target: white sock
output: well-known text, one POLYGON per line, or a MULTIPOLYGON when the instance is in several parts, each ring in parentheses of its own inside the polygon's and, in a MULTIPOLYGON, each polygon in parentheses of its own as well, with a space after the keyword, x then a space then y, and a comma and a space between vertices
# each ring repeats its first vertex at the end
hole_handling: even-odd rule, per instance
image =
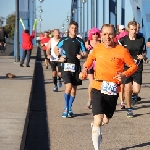
POLYGON ((92 137, 93 145, 95 150, 100 150, 100 144, 102 140, 101 133, 101 128, 99 127, 94 127, 93 125, 92 130, 92 137))

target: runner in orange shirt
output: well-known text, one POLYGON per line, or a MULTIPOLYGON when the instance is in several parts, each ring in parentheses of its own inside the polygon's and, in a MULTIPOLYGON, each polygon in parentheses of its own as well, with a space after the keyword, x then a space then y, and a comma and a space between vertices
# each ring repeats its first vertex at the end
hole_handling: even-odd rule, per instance
MULTIPOLYGON (((90 125, 92 125, 92 139, 95 150, 100 150, 100 144, 102 140, 101 127, 103 121, 106 125, 107 124, 109 123, 109 119, 113 117, 114 112, 116 109, 117 101, 119 94, 121 81, 123 77, 127 77, 131 75, 136 71, 138 67, 135 63, 128 51, 128 50, 121 46, 114 43, 114 26, 110 24, 105 24, 102 26, 101 33, 102 31, 101 36, 102 43, 98 44, 94 47, 93 52, 88 56, 87 60, 84 64, 83 71, 84 74, 87 74, 87 70, 90 68, 94 60, 96 60, 95 77, 92 84, 92 110, 94 118, 94 122, 90 125), (129 69, 123 72, 124 67, 124 63, 126 63, 129 67, 129 69)), ((79 74, 80 79, 82 79, 80 75, 79 74)))

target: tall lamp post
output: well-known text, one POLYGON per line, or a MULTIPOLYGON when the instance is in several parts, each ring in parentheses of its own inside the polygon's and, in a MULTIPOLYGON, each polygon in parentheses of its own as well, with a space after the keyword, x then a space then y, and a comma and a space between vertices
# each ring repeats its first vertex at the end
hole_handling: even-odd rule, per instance
POLYGON ((14 1, 16 2, 16 32, 15 30, 16 36, 16 53, 15 62, 19 62, 20 61, 19 52, 19 0, 14 1))
MULTIPOLYGON (((83 38, 85 38, 85 6, 86 0, 82 0, 83 6, 83 38)), ((87 15, 87 17, 88 17, 88 16, 87 15)))
POLYGON ((41 13, 43 12, 41 4, 44 0, 39 0, 40 4, 40 6, 36 8, 39 8, 39 14, 40 12, 39 19, 39 29, 41 33, 41 26, 42 28, 41 23, 42 22, 41 13))
POLYGON ((5 19, 4 17, 0 17, 0 27, 2 27, 5 19))

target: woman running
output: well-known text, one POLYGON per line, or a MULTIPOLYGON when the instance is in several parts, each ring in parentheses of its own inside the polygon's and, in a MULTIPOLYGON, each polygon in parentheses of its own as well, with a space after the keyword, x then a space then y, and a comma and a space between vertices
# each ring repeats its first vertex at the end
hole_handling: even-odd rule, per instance
MULTIPOLYGON (((93 28, 89 30, 88 33, 88 40, 89 41, 85 42, 85 45, 88 51, 89 51, 89 55, 91 53, 93 49, 96 44, 100 43, 100 30, 97 28, 93 28)), ((94 70, 95 62, 93 62, 93 64, 89 70, 88 71, 88 78, 90 82, 88 88, 88 101, 86 105, 87 106, 85 107, 90 109, 91 107, 91 103, 92 105, 91 100, 91 88, 92 90, 91 85, 94 78, 94 70)))

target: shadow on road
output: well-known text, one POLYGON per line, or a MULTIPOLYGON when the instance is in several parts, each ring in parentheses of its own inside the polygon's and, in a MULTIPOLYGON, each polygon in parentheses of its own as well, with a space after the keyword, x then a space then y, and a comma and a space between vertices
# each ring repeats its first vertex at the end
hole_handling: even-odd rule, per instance
POLYGON ((140 147, 144 150, 145 145, 146 146, 149 146, 150 144, 150 142, 146 142, 148 143, 143 143, 138 145, 127 147, 119 149, 120 150, 127 150, 132 148, 136 148, 134 149, 139 148, 140 148, 140 147))
MULTIPOLYGON (((49 130, 48 127, 46 105, 46 96, 44 82, 43 68, 41 63, 36 63, 35 71, 35 75, 33 88, 32 93, 32 98, 30 107, 29 122, 27 130, 27 133, 25 145, 25 150, 50 150, 49 130)), ((40 53, 38 51, 38 57, 40 53)), ((39 56, 38 59, 40 59, 39 56)))

